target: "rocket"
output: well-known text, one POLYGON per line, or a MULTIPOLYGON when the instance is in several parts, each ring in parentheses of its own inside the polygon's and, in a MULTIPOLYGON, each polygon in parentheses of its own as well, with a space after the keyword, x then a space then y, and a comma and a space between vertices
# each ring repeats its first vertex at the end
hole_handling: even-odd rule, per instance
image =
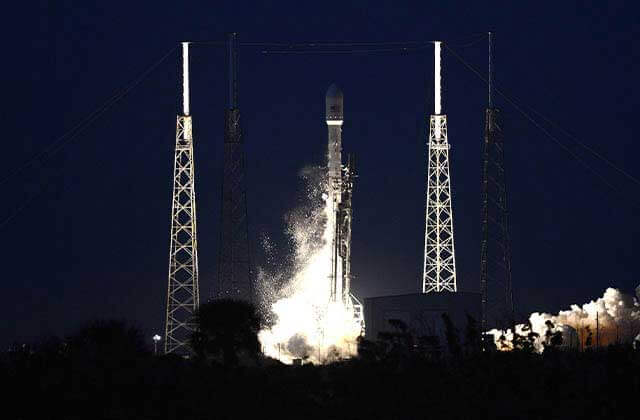
POLYGON ((327 191, 328 208, 327 221, 331 244, 330 303, 341 303, 348 310, 352 310, 357 325, 364 331, 364 322, 362 304, 350 291, 351 281, 351 255, 352 221, 353 217, 352 198, 356 175, 355 160, 353 155, 348 154, 346 164, 342 164, 342 126, 344 118, 343 111, 343 92, 333 83, 327 91, 325 99, 326 109, 326 120, 328 131, 327 176, 328 174, 327 191))
POLYGON ((327 157, 328 179, 328 191, 329 209, 328 220, 331 237, 332 252, 331 259, 331 275, 330 279, 331 301, 340 302, 345 299, 344 293, 349 291, 343 290, 347 283, 344 278, 344 256, 341 250, 342 241, 341 213, 342 209, 343 179, 342 152, 343 97, 343 92, 333 83, 327 91, 325 100, 326 104, 326 122, 328 129, 328 152, 327 157))

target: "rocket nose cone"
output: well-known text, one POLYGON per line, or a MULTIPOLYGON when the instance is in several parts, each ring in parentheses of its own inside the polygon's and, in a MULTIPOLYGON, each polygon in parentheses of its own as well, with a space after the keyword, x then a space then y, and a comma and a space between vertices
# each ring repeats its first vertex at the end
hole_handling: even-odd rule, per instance
POLYGON ((339 87, 334 83, 332 84, 331 84, 327 91, 326 96, 327 99, 343 99, 343 94, 339 87))

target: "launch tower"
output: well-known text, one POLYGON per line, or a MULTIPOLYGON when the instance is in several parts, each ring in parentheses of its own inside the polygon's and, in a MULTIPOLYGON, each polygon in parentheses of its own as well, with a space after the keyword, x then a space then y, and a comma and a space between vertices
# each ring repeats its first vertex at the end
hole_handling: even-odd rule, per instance
POLYGON ((488 106, 486 110, 485 132, 483 148, 482 209, 481 279, 482 307, 482 332, 494 328, 511 328, 514 321, 514 313, 511 278, 511 255, 504 159, 504 141, 499 109, 494 106, 493 99, 493 79, 494 75, 493 56, 493 34, 489 32, 489 79, 488 106))
POLYGON ((174 353, 185 356, 190 354, 189 340, 194 328, 193 315, 199 304, 199 296, 196 219, 196 201, 195 197, 192 123, 189 107, 189 46, 187 42, 182 42, 183 60, 183 114, 177 116, 177 122, 174 169, 169 262, 168 285, 165 330, 165 353, 174 353))
POLYGON ((253 297, 253 286, 251 278, 250 253, 248 235, 246 188, 245 155, 244 145, 240 121, 240 113, 238 101, 238 48, 237 33, 232 33, 229 37, 228 51, 229 79, 228 107, 225 114, 224 153, 222 195, 220 248, 218 263, 218 283, 217 298, 231 298, 251 301, 253 297))
POLYGON ((441 104, 441 42, 435 42, 435 112, 430 118, 430 126, 428 152, 428 165, 424 264, 422 293, 439 292, 457 292, 452 206, 450 179, 449 152, 450 147, 447 136, 447 117, 442 113, 441 104))

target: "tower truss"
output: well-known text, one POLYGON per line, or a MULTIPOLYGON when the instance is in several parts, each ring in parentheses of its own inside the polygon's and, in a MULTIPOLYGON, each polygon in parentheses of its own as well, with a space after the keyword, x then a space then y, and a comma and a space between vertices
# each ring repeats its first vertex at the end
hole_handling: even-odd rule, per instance
POLYGON ((492 56, 493 52, 492 33, 489 37, 489 102, 486 111, 485 132, 483 148, 482 195, 482 228, 481 261, 482 323, 482 330, 487 331, 492 328, 504 329, 512 327, 514 320, 514 311, 511 272, 511 249, 508 216, 507 194, 504 158, 504 139, 499 110, 493 105, 493 79, 492 56))
POLYGON ((167 301, 165 329, 165 353, 174 353, 186 356, 190 354, 190 338, 194 330, 193 315, 199 305, 199 293, 196 216, 196 199, 195 195, 192 122, 189 112, 188 55, 188 43, 183 43, 183 115, 177 116, 175 155, 174 162, 172 207, 167 301))
POLYGON ((426 210, 424 264, 422 293, 438 292, 456 292, 457 288, 451 191, 449 156, 450 147, 447 134, 447 116, 441 113, 440 58, 441 42, 435 42, 435 115, 431 115, 430 122, 428 153, 428 164, 426 210))
POLYGON ((246 188, 245 152, 240 120, 240 111, 238 103, 238 83, 237 78, 238 66, 237 43, 237 34, 233 33, 229 38, 228 58, 229 62, 229 105, 225 114, 224 153, 221 216, 221 237, 218 264, 218 284, 217 297, 240 299, 249 301, 253 301, 253 290, 248 232, 246 188))

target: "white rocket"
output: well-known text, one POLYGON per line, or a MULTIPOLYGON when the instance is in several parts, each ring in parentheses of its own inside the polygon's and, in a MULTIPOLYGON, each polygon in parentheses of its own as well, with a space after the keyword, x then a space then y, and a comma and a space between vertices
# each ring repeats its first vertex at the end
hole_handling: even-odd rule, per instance
POLYGON ((327 223, 331 237, 331 256, 330 301, 334 303, 342 303, 348 311, 352 309, 355 323, 363 334, 365 328, 362 303, 351 293, 351 246, 353 213, 352 202, 353 189, 357 175, 354 156, 348 153, 346 165, 342 161, 343 92, 333 83, 329 88, 326 95, 326 121, 328 128, 328 153, 327 157, 328 177, 328 188, 329 211, 327 223))
POLYGON ((329 88, 326 95, 326 121, 328 128, 328 199, 330 203, 330 212, 328 220, 332 240, 331 273, 331 300, 335 302, 343 302, 348 295, 348 290, 342 290, 349 284, 344 278, 344 263, 341 248, 341 238, 342 234, 341 223, 341 207, 343 188, 342 163, 342 151, 341 136, 343 120, 343 95, 341 90, 333 83, 329 88), (347 295, 343 296, 346 291, 347 295))

